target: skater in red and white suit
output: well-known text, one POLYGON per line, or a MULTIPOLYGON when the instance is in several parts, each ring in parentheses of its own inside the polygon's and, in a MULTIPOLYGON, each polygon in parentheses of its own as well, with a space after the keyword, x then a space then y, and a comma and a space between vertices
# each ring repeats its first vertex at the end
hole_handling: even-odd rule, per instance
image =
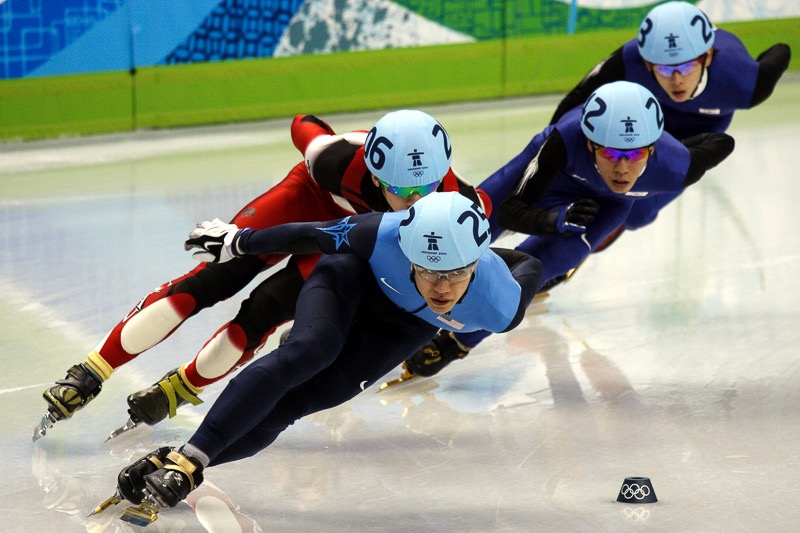
MULTIPOLYGON (((327 123, 312 115, 297 115, 291 127, 292 141, 304 157, 281 182, 242 208, 230 223, 259 230, 285 223, 329 220, 369 212, 384 212, 406 209, 422 196, 434 191, 457 191, 482 204, 488 213, 492 209, 489 199, 455 174, 450 167, 452 147, 447 133, 435 119, 419 111, 402 110, 385 115, 370 132, 358 131, 337 135, 327 123), (394 169, 382 168, 382 153, 391 149, 402 155, 401 161, 416 167, 412 178, 398 176, 394 169), (378 139, 370 153, 371 161, 365 158, 365 142, 369 142, 378 139), (382 135, 374 135, 377 127, 383 127, 382 135), (390 138, 389 146, 379 144, 390 138)), ((204 263, 188 273, 157 288, 140 301, 87 358, 85 362, 69 369, 66 377, 43 392, 51 422, 67 419, 100 392, 102 383, 113 371, 164 340, 190 317, 202 310, 236 294, 258 275, 284 258, 279 255, 246 256, 223 264, 204 263)), ((282 324, 294 318, 296 297, 319 258, 319 254, 291 256, 286 266, 260 283, 242 303, 236 316, 213 335, 191 361, 170 372, 154 385, 127 397, 132 419, 152 425, 175 413, 176 407, 187 403, 198 404, 202 388, 217 381, 252 358, 256 349, 282 324)))

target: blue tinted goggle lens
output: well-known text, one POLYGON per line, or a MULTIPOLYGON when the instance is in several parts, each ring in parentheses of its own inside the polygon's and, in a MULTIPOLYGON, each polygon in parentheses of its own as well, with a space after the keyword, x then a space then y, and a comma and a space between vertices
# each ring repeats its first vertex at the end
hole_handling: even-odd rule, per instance
POLYGON ((405 199, 415 194, 418 194, 423 197, 433 192, 438 188, 439 182, 434 182, 426 185, 409 187, 395 186, 390 185, 381 180, 378 180, 385 189, 392 194, 405 199))
POLYGON ((677 65, 654 65, 655 71, 661 76, 667 78, 671 77, 674 72, 678 72, 683 76, 687 76, 696 70, 704 59, 705 55, 699 58, 677 65))
POLYGON ((627 158, 629 162, 636 162, 641 160, 649 154, 651 147, 646 147, 628 150, 623 150, 605 147, 594 144, 594 148, 597 154, 601 157, 615 163, 619 161, 623 157, 627 158))

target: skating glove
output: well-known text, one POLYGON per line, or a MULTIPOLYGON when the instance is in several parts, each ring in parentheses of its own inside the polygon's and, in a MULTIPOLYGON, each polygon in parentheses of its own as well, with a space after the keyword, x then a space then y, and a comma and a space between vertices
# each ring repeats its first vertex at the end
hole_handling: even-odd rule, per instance
POLYGON ((241 231, 235 224, 229 224, 217 219, 211 221, 204 221, 197 224, 197 228, 191 232, 184 245, 185 250, 189 251, 196 248, 201 249, 192 254, 193 258, 201 262, 213 262, 222 263, 243 255, 236 246, 237 239, 241 231))
POLYGON ((575 232, 582 233, 586 233, 586 225, 592 222, 599 209, 599 205, 596 201, 589 199, 581 199, 572 203, 562 210, 557 212, 551 212, 551 216, 554 216, 554 220, 555 230, 561 234, 567 234, 575 232))
POLYGON ((405 361, 404 366, 409 373, 424 377, 430 377, 438 373, 453 361, 458 359, 462 359, 468 355, 469 349, 458 342, 450 331, 440 330, 435 337, 405 361))

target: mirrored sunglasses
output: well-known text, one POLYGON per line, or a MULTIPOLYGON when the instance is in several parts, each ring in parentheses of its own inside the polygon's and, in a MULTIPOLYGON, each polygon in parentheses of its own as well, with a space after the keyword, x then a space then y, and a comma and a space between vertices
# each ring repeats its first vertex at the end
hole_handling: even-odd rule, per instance
POLYGON ((427 269, 415 264, 413 266, 415 273, 421 278, 426 281, 433 282, 438 282, 441 277, 452 283, 462 282, 468 280, 471 276, 475 269, 475 262, 462 268, 448 271, 436 271, 427 269))
POLYGON ((677 72, 684 76, 691 74, 696 71, 705 59, 706 55, 704 54, 698 58, 676 65, 653 65, 655 72, 659 75, 665 78, 671 77, 674 72, 677 72))
POLYGON ((631 163, 639 161, 645 158, 652 150, 652 145, 645 147, 627 150, 615 149, 601 146, 593 143, 593 148, 596 154, 603 158, 615 163, 624 157, 631 163))
POLYGON ((435 182, 425 185, 408 187, 396 186, 390 185, 382 180, 378 179, 379 183, 390 193, 404 199, 408 198, 414 194, 418 194, 423 197, 435 191, 439 187, 439 182, 435 182))

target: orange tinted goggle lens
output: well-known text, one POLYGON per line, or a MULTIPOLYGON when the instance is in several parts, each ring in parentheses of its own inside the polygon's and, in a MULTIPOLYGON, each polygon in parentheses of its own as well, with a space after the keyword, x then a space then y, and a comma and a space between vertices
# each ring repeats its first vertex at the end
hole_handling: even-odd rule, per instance
POLYGON ((650 147, 646 147, 628 150, 622 150, 594 145, 596 153, 601 157, 615 163, 624 157, 628 159, 631 162, 636 162, 645 158, 650 151, 650 147))

